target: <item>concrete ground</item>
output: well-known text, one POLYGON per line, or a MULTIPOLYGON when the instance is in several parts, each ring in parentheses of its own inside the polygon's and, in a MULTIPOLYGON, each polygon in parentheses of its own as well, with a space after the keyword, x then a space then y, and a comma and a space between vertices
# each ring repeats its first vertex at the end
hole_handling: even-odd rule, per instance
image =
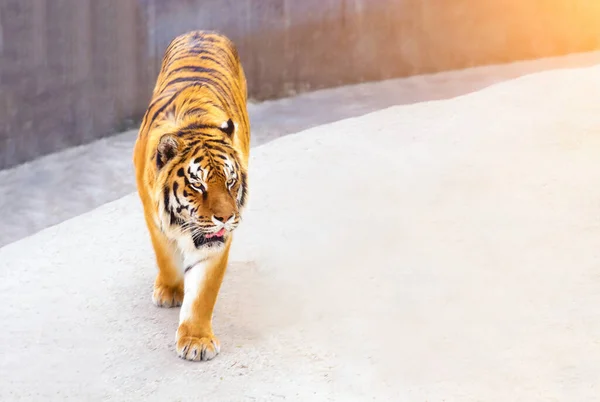
POLYGON ((137 196, 132 194, 0 249, 0 323, 0 400, 276 401, 366 401, 595 401, 600 393, 600 247, 600 134, 600 67, 538 73, 449 100, 394 107, 281 138, 252 149, 251 196, 248 210, 234 242, 230 264, 215 314, 215 329, 222 343, 221 355, 208 363, 192 363, 178 359, 173 348, 178 309, 157 309, 150 300, 155 267, 137 196))
MULTIPOLYGON (((0 171, 0 221, 0 246, 17 240, 135 191, 131 162, 131 154, 136 132, 131 131, 45 157, 9 170, 0 171)), ((551 69, 592 65, 600 62, 600 51, 563 57, 485 67, 350 86, 304 94, 297 97, 249 105, 252 127, 252 144, 257 146, 288 134, 345 118, 357 116, 387 107, 395 105, 450 98, 468 93, 502 81, 534 72, 551 69)))

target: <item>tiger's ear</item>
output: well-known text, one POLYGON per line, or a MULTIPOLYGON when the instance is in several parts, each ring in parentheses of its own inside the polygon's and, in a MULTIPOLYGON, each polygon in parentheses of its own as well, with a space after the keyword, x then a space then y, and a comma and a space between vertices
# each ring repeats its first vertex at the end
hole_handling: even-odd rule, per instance
POLYGON ((157 147, 156 158, 156 163, 159 170, 164 166, 177 155, 179 144, 177 140, 174 136, 169 134, 164 134, 160 139, 157 147))
POLYGON ((233 135, 235 130, 235 125, 232 119, 228 119, 228 120, 223 122, 218 128, 230 137, 230 139, 233 135))

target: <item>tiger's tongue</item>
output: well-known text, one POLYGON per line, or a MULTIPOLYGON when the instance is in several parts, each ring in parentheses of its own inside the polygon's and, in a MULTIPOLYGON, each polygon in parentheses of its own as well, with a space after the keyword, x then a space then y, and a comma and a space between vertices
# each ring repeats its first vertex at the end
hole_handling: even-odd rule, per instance
POLYGON ((222 237, 224 235, 225 231, 225 230, 223 227, 222 229, 215 233, 205 235, 206 238, 218 237, 222 237))

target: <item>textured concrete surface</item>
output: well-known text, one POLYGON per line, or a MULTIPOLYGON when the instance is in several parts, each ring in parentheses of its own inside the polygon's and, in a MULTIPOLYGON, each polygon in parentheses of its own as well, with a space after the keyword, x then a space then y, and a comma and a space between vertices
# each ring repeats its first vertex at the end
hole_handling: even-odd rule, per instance
MULTIPOLYGON (((131 131, 84 146, 70 149, 0 173, 0 246, 17 240, 135 191, 131 162, 131 154, 136 132, 131 131)), ((257 146, 282 136, 322 124, 360 115, 394 105, 449 98, 465 94, 508 79, 543 70, 600 64, 600 52, 595 52, 564 57, 486 67, 351 86, 314 92, 291 98, 249 105, 252 128, 252 145, 257 146)))
POLYGON ((595 401, 599 395, 600 327, 600 185, 600 102, 600 67, 539 73, 450 100, 395 107, 278 139, 252 150, 250 206, 234 242, 230 266, 215 313, 215 329, 222 342, 222 354, 210 363, 188 363, 177 358, 173 349, 178 310, 156 309, 150 302, 155 267, 138 200, 133 194, 0 249, 0 379, 0 400, 71 400, 226 401, 248 400, 431 401, 595 401))

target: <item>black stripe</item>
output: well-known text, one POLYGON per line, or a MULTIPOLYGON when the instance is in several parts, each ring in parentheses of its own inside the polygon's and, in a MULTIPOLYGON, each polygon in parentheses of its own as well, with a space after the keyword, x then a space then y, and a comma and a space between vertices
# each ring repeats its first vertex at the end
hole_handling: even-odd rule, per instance
POLYGON ((163 60, 163 71, 167 64, 166 61, 179 52, 179 48, 183 45, 182 41, 177 39, 174 39, 169 45, 165 51, 164 53, 163 60))
POLYGON ((247 177, 246 173, 242 173, 241 176, 241 187, 242 195, 240 198, 240 206, 244 206, 246 202, 247 194, 247 177))
POLYGON ((232 98, 227 92, 228 88, 224 88, 216 81, 208 77, 180 77, 170 80, 164 87, 165 89, 172 85, 180 83, 193 83, 197 85, 204 84, 213 87, 215 95, 221 95, 222 99, 219 100, 225 104, 224 100, 232 98))
POLYGON ((189 115, 199 114, 203 114, 207 113, 207 110, 205 108, 199 107, 195 107, 187 110, 186 113, 191 114, 189 115))
POLYGON ((227 149, 217 145, 210 143, 207 142, 204 147, 215 152, 227 153, 228 151, 227 149))
POLYGON ((237 65, 237 61, 232 53, 224 49, 217 49, 217 54, 224 55, 230 63, 231 66, 233 66, 237 65))
POLYGON ((176 216, 173 211, 170 211, 170 224, 173 225, 177 224, 181 222, 181 219, 177 217, 176 216))
POLYGON ((218 74, 223 74, 218 71, 214 69, 206 67, 198 66, 183 66, 169 71, 169 74, 173 74, 178 72, 182 72, 182 71, 199 73, 218 74))
POLYGON ((229 146, 229 143, 223 139, 221 138, 212 138, 205 142, 207 142, 228 146, 229 146))
POLYGON ((192 144, 190 144, 190 146, 195 147, 192 153, 192 155, 195 155, 199 153, 202 149, 202 145, 198 145, 196 148, 196 145, 201 141, 197 141, 192 144))
POLYGON ((183 54, 177 53, 172 54, 174 55, 170 55, 170 57, 167 63, 164 63, 167 67, 176 62, 184 59, 196 56, 203 54, 208 53, 208 49, 188 49, 183 52, 183 54))
POLYGON ((164 203, 165 210, 169 211, 170 210, 169 199, 169 188, 167 187, 165 187, 163 191, 164 203))
POLYGON ((165 104, 164 104, 156 111, 155 112, 149 120, 149 124, 152 125, 156 119, 158 115, 159 115, 168 107, 172 104, 178 94, 179 93, 175 93, 171 98, 167 100, 165 104))
POLYGON ((190 265, 185 268, 184 273, 185 274, 197 265, 208 260, 210 258, 204 258, 190 265))
POLYGON ((231 72, 231 70, 233 66, 223 64, 222 61, 217 59, 210 56, 205 56, 207 55, 203 56, 200 56, 200 59, 209 61, 218 65, 225 70, 227 70, 231 72))
MULTIPOLYGON (((173 85, 181 83, 209 84, 219 90, 219 92, 224 92, 224 88, 221 88, 220 84, 216 81, 210 78, 206 77, 198 76, 200 77, 181 77, 175 78, 167 82, 163 87, 165 89, 173 85)), ((223 96, 227 97, 227 93, 223 93, 223 96)))
POLYGON ((180 89, 171 96, 164 105, 157 110, 152 116, 152 117, 149 121, 150 126, 153 122, 154 122, 157 116, 161 113, 169 106, 173 103, 182 92, 184 90, 191 87, 196 86, 202 86, 202 83, 194 83, 192 84, 180 89))
MULTIPOLYGON (((184 57, 203 54, 203 53, 207 53, 210 49, 207 49, 202 47, 196 46, 198 47, 190 47, 182 49, 172 52, 168 55, 171 59, 175 56, 184 57)), ((175 60, 177 59, 172 59, 175 60)))
POLYGON ((144 115, 142 122, 141 129, 146 130, 148 126, 152 124, 153 120, 150 119, 150 113, 152 109, 156 107, 156 105, 163 101, 170 96, 172 96, 172 94, 160 94, 157 98, 153 99, 149 105, 144 115))
POLYGON ((216 43, 221 42, 221 39, 219 39, 219 35, 217 35, 214 33, 198 33, 192 37, 195 39, 199 39, 203 42, 210 43, 216 43), (214 36, 218 36, 215 40, 214 36))
POLYGON ((181 203, 178 198, 177 194, 177 190, 179 186, 179 184, 175 181, 173 184, 173 194, 178 204, 180 205, 181 203))
POLYGON ((191 143, 187 145, 184 151, 186 155, 190 154, 191 152, 191 155, 194 155, 198 153, 199 148, 194 149, 195 145, 199 142, 197 141, 192 144, 191 143), (194 150, 192 151, 193 148, 194 150))
MULTIPOLYGON (((178 72, 184 72, 186 71, 190 74, 197 73, 201 74, 202 73, 208 74, 208 77, 203 76, 199 75, 180 77, 178 78, 188 79, 194 81, 201 78, 214 79, 215 85, 220 85, 225 88, 230 88, 231 86, 228 77, 220 71, 208 67, 194 66, 186 65, 167 72, 166 77, 169 77, 176 74, 178 72)), ((171 81, 165 85, 165 89, 169 86, 171 81)))
POLYGON ((218 129, 218 127, 213 125, 203 124, 197 122, 193 122, 182 128, 181 127, 180 131, 192 130, 209 129, 218 129))

